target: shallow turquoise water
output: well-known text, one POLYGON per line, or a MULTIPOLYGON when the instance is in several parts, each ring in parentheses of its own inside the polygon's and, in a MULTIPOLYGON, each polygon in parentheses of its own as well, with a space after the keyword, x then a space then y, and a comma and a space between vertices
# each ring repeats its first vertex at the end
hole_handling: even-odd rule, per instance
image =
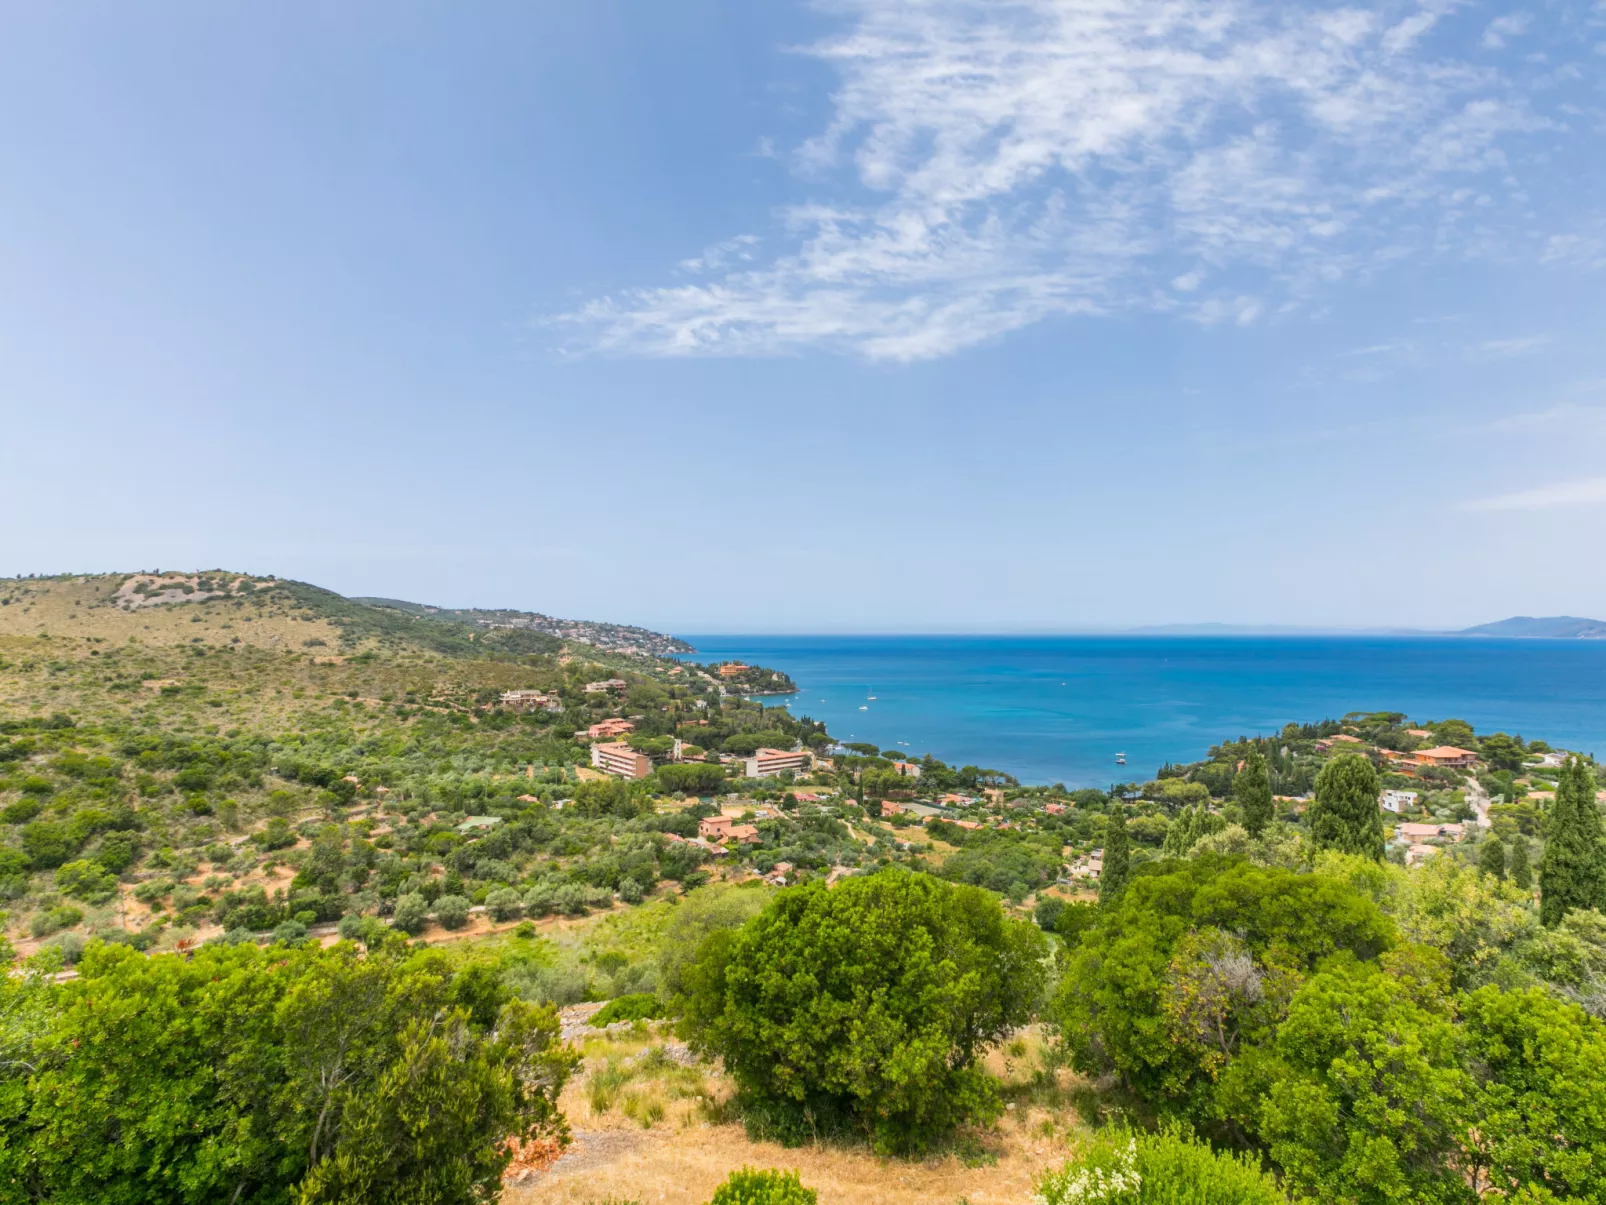
POLYGON ((1028 782, 1091 786, 1149 778, 1164 761, 1194 761, 1218 740, 1361 710, 1400 710, 1419 720, 1459 717, 1483 731, 1506 730, 1571 748, 1606 753, 1606 641, 1293 637, 1038 637, 728 636, 688 636, 700 660, 737 658, 784 670, 803 688, 789 700, 793 711, 826 721, 834 736, 1006 771, 1028 782), (1120 768, 1114 756, 1124 750, 1129 762, 1120 768))

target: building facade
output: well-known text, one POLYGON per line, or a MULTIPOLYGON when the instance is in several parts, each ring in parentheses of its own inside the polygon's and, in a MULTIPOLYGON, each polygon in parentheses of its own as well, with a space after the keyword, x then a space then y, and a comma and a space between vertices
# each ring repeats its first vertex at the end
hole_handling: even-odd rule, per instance
POLYGON ((797 773, 809 771, 813 766, 813 756, 808 750, 790 751, 762 748, 745 760, 745 772, 747 777, 758 778, 774 776, 786 771, 797 773))
POLYGON ((623 778, 638 779, 647 777, 652 771, 652 762, 647 756, 632 749, 624 742, 597 743, 591 747, 591 761, 594 768, 623 778))

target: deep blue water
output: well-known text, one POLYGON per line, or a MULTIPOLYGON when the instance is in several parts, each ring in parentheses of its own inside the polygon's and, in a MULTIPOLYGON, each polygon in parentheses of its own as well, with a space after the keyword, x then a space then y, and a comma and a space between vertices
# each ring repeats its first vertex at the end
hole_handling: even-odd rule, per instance
POLYGON ((802 687, 790 700, 792 711, 825 721, 834 736, 1010 772, 1026 782, 1092 786, 1150 778, 1161 763, 1197 760, 1217 741, 1360 710, 1398 710, 1417 720, 1462 718, 1480 732, 1502 730, 1584 751, 1606 753, 1606 641, 1422 638, 1073 636, 1048 637, 718 636, 687 636, 701 661, 736 658, 784 670, 802 687), (1124 750, 1129 763, 1117 767, 1114 755, 1124 750))

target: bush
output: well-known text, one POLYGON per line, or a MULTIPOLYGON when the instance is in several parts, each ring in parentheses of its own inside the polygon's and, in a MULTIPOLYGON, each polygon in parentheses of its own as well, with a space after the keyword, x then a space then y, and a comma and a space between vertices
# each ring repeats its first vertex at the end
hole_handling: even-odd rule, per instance
POLYGON ((471 905, 465 897, 454 895, 443 895, 436 900, 434 912, 437 920, 445 929, 454 930, 464 927, 469 918, 471 905))
POLYGON ((654 993, 634 993, 618 997, 608 1003, 591 1018, 590 1025, 601 1027, 617 1022, 655 1019, 663 1016, 662 1004, 654 993))
POLYGON ((1006 916, 996 898, 984 891, 891 867, 869 876, 850 878, 828 892, 820 882, 780 893, 736 934, 717 933, 705 942, 694 971, 686 1018, 695 1048, 721 1057, 735 1081, 751 1129, 792 1143, 822 1132, 863 1133, 883 1152, 919 1151, 958 1123, 994 1119, 999 1110, 995 1085, 975 1063, 989 1046, 1031 1018, 1043 985, 1045 940, 1033 924, 1006 916))
POLYGON ((645 891, 641 884, 634 878, 627 877, 621 880, 618 891, 620 898, 624 903, 632 905, 641 903, 645 897, 645 891))
POLYGON ((275 944, 297 945, 306 939, 308 932, 307 924, 299 919, 292 918, 281 923, 273 929, 271 934, 272 940, 275 944))
POLYGON ((708 1205, 817 1205, 817 1192, 802 1185, 798 1173, 745 1167, 734 1171, 715 1191, 708 1205))
POLYGON ((43 937, 78 924, 82 920, 83 914, 81 910, 69 905, 61 905, 36 914, 31 922, 30 931, 36 937, 43 937))
POLYGON ((498 1199, 508 1161, 507 1136, 564 1141, 568 1132, 555 1102, 579 1058, 562 1045, 556 1014, 506 998, 479 968, 456 970, 437 955, 398 948, 362 956, 347 946, 258 949, 254 944, 211 944, 186 956, 139 954, 97 941, 86 950, 76 978, 24 998, 27 1027, 6 1037, 35 1066, 21 1074, 9 1068, 2 1164, 11 1201, 22 1194, 43 1201, 177 1203, 246 1200, 239 1187, 249 1166, 251 1200, 323 1205, 333 1202, 488 1202, 498 1199))
POLYGON ((1242 1045, 1258 1039, 1273 1025, 1292 976, 1304 976, 1336 952, 1349 951, 1366 960, 1393 944, 1393 926, 1369 897, 1347 884, 1323 874, 1300 874, 1207 856, 1180 863, 1165 861, 1138 871, 1115 903, 1102 909, 1094 926, 1072 947, 1052 1012, 1075 1070, 1092 1077, 1114 1073, 1122 1085, 1157 1110, 1204 1121, 1212 1112, 1218 1082, 1242 1045))
POLYGON ((276 850, 296 845, 297 836, 290 827, 287 820, 282 817, 272 817, 262 831, 253 835, 252 839, 265 850, 276 850))
POLYGON ((530 888, 523 898, 523 908, 529 916, 547 916, 558 910, 556 889, 551 883, 541 883, 530 888))
POLYGON ((68 861, 76 847, 64 824, 48 821, 34 821, 25 825, 21 831, 22 845, 35 869, 52 869, 68 861))
POLYGON ((1204 1143, 1175 1131, 1135 1136, 1121 1129, 1100 1133, 1060 1169, 1047 1171, 1037 1182, 1038 1197, 1047 1205, 1090 1205, 1094 1202, 1119 1202, 1123 1205, 1286 1205, 1287 1199, 1250 1154, 1218 1153, 1204 1143))
POLYGON ((132 864, 137 846, 133 836, 125 832, 112 832, 102 837, 99 848, 93 859, 112 875, 120 874, 132 864))
POLYGON ((363 938, 364 930, 364 918, 355 913, 349 913, 341 917, 337 927, 338 936, 343 940, 358 941, 363 938))
POLYGON ((516 919, 522 914, 523 904, 519 892, 512 888, 504 887, 489 892, 485 899, 485 906, 494 920, 501 922, 516 919))
POLYGON ((15 825, 20 825, 36 817, 42 810, 42 805, 35 798, 24 798, 10 804, 0 811, 0 822, 15 825))
POLYGON ((93 904, 103 903, 115 896, 117 889, 116 880, 96 861, 80 860, 67 863, 56 870, 55 879, 57 887, 67 896, 93 904))
POLYGON ((424 930, 428 923, 428 906, 422 895, 416 892, 401 895, 396 901, 393 916, 393 924, 395 928, 410 935, 416 935, 424 930))
POLYGON ((86 946, 85 940, 81 935, 71 932, 67 932, 59 935, 47 944, 60 950, 64 966, 74 966, 80 961, 86 946))

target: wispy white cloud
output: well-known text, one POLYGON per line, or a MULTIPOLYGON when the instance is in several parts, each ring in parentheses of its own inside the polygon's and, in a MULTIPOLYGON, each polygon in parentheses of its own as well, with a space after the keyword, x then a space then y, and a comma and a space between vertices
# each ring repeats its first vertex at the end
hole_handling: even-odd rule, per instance
MULTIPOLYGON (((1202 322, 1255 322, 1349 278, 1416 255, 1464 252, 1500 241, 1500 205, 1520 192, 1506 155, 1512 139, 1547 125, 1521 90, 1493 68, 1423 50, 1452 4, 1303 9, 1262 0, 833 0, 845 31, 806 50, 839 72, 830 124, 790 155, 806 187, 829 199, 787 209, 773 235, 684 262, 699 279, 601 297, 553 320, 571 348, 653 355, 776 354, 818 345, 894 361, 937 357, 1055 315, 1147 308, 1202 322), (1475 231, 1463 234, 1463 210, 1480 207, 1475 231)), ((1520 22, 1486 28, 1502 39, 1520 32, 1520 22)))
POLYGON ((1551 343, 1553 338, 1548 335, 1532 335, 1484 341, 1471 350, 1474 358, 1485 359, 1507 359, 1535 353, 1551 343))
POLYGON ((1477 512, 1531 511, 1584 506, 1606 503, 1606 477, 1592 477, 1557 483, 1475 500, 1463 504, 1461 510, 1477 512))
POLYGON ((1532 14, 1525 12, 1514 12, 1495 19, 1486 28, 1482 38, 1483 47, 1490 49, 1499 49, 1504 47, 1509 39, 1519 36, 1526 31, 1532 20, 1532 14))

